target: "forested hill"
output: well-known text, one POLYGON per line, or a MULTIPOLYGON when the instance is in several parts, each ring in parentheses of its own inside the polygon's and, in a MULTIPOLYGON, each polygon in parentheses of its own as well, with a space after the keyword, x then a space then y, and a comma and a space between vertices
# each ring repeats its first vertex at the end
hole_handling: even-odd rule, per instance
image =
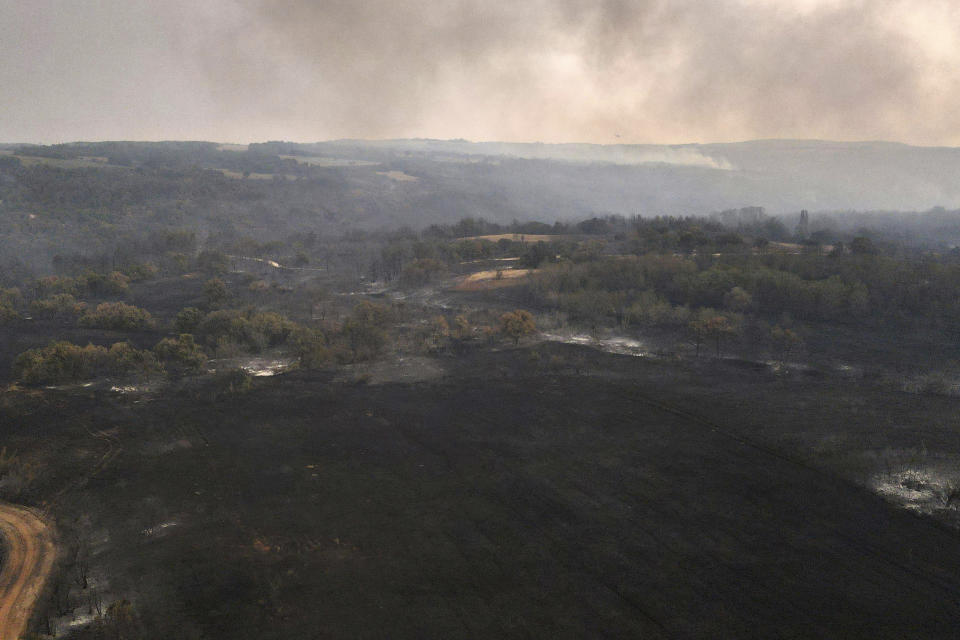
POLYGON ((576 221, 597 216, 705 215, 742 206, 765 206, 767 213, 787 215, 789 229, 801 208, 816 212, 832 211, 835 227, 858 218, 842 212, 888 210, 927 212, 914 217, 931 229, 911 229, 912 237, 934 237, 947 247, 960 241, 957 215, 929 211, 931 207, 960 208, 960 149, 911 147, 897 144, 766 141, 716 145, 550 145, 421 140, 373 141, 344 140, 312 144, 273 142, 246 146, 199 142, 107 142, 54 145, 0 145, 0 261, 10 269, 12 261, 45 271, 56 254, 103 254, 169 233, 194 232, 202 243, 207 236, 254 237, 269 241, 307 232, 331 238, 360 230, 367 232, 452 223, 465 218, 482 218, 494 223, 576 221))
POLYGON ((493 163, 504 158, 549 161, 550 166, 533 177, 522 171, 515 175, 522 184, 583 202, 585 186, 588 200, 596 208, 614 211, 665 214, 702 214, 719 209, 757 204, 774 213, 788 213, 804 208, 811 210, 921 210, 937 206, 960 207, 960 149, 947 147, 919 147, 887 142, 839 142, 808 140, 764 140, 718 144, 658 145, 524 144, 421 140, 370 141, 343 141, 296 146, 310 153, 350 153, 366 158, 468 159, 493 163), (572 176, 563 163, 580 165, 572 176), (585 164, 601 165, 587 170, 585 164))

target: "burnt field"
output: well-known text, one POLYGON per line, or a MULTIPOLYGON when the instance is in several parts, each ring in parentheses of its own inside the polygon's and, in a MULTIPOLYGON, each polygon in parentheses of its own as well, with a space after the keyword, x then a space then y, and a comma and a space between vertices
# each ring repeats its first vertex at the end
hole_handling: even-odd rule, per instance
MULTIPOLYGON (((939 521, 893 506, 859 484, 879 465, 877 452, 891 452, 885 460, 922 447, 955 457, 959 445, 950 421, 957 400, 886 392, 869 381, 778 375, 732 362, 676 363, 604 354, 579 346, 541 345, 438 359, 448 375, 422 383, 341 384, 325 373, 297 372, 255 381, 252 391, 215 401, 187 382, 160 395, 46 391, 7 401, 8 446, 32 450, 37 462, 59 470, 36 485, 33 501, 47 501, 64 535, 89 549, 90 583, 104 599, 133 601, 143 637, 311 638, 316 637, 951 637, 960 618, 960 535, 939 521)), ((72 589, 73 616, 87 612, 89 590, 72 589)))

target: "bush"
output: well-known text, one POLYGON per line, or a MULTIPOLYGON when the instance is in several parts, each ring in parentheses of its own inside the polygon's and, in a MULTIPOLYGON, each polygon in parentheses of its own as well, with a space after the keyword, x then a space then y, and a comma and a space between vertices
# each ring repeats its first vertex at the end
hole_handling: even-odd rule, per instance
POLYGON ((215 375, 204 385, 203 394, 207 396, 209 400, 214 401, 236 397, 249 391, 252 387, 252 375, 240 367, 219 372, 215 375))
POLYGON ((197 258, 197 268, 204 272, 217 275, 226 273, 229 269, 229 259, 226 255, 219 251, 213 250, 202 250, 197 258))
POLYGON ((49 344, 44 348, 32 349, 20 354, 14 362, 13 371, 15 378, 26 384, 55 384, 81 381, 104 375, 116 375, 147 374, 157 369, 155 357, 148 351, 141 351, 124 342, 114 344, 109 349, 90 344, 85 347, 62 341, 49 344))
POLYGON ((297 359, 298 364, 303 368, 312 369, 324 366, 331 360, 332 355, 326 344, 325 336, 319 331, 308 327, 298 326, 292 332, 289 338, 289 342, 293 348, 293 353, 297 359))
POLYGON ((521 257, 520 261, 520 265, 527 268, 536 268, 545 262, 556 262, 556 250, 542 240, 530 245, 521 257))
POLYGON ((175 338, 165 338, 156 345, 153 350, 156 357, 170 373, 177 375, 197 372, 201 370, 207 361, 207 356, 195 341, 193 335, 187 334, 182 334, 175 338))
POLYGON ((188 333, 192 334, 196 332, 205 315, 202 310, 192 307, 187 307, 178 311, 173 324, 174 331, 180 334, 188 333))
POLYGON ((20 289, 13 287, 15 288, 0 289, 0 305, 5 305, 11 307, 16 307, 22 303, 22 297, 20 289))
POLYGON ((87 272, 81 278, 84 288, 90 292, 102 295, 121 295, 127 292, 129 289, 130 278, 117 270, 105 275, 95 272, 87 272))
POLYGON ((430 258, 421 258, 411 262, 404 267, 400 275, 401 284, 408 286, 422 285, 431 281, 444 271, 443 265, 437 260, 430 258))
POLYGON ((151 314, 145 310, 122 302, 110 302, 99 304, 94 311, 85 313, 79 320, 80 327, 116 330, 136 330, 151 327, 153 322, 151 314))
POLYGON ((138 350, 127 342, 119 342, 114 344, 109 348, 107 365, 109 372, 115 375, 128 375, 134 373, 144 374, 154 372, 159 368, 155 355, 149 350, 138 350))
POLYGON ((358 304, 354 309, 351 315, 343 324, 341 331, 349 346, 354 361, 371 359, 380 354, 386 342, 385 324, 388 318, 388 308, 382 305, 364 301, 358 304))
POLYGON ((499 323, 499 329, 501 334, 514 340, 514 344, 518 344, 521 338, 536 331, 536 327, 534 319, 532 315, 529 311, 518 309, 513 312, 509 312, 500 316, 499 323))
POLYGON ((20 319, 20 314, 10 305, 4 302, 0 302, 0 324, 9 322, 20 319))
POLYGON ((124 268, 123 273, 133 282, 138 282, 154 278, 159 271, 158 267, 151 263, 133 263, 124 268))
POLYGON ((106 348, 89 345, 83 348, 68 342, 56 342, 42 348, 32 349, 22 353, 15 359, 13 367, 14 377, 26 384, 53 384, 79 381, 91 378, 99 362, 106 357, 106 348))
POLYGON ((268 347, 282 344, 289 336, 295 325, 280 314, 269 312, 259 313, 234 310, 220 310, 209 313, 198 323, 196 331, 202 337, 205 344, 212 346, 221 345, 225 347, 232 345, 256 352, 268 347))
POLYGON ((210 305, 216 305, 226 300, 229 296, 229 292, 226 284, 221 278, 213 278, 204 283, 203 292, 205 297, 210 305))
POLYGON ((73 295, 65 293, 60 293, 47 298, 33 301, 30 305, 30 312, 36 316, 71 316, 75 317, 81 315, 85 310, 87 306, 85 302, 76 300, 73 295))
POLYGON ((48 276, 37 280, 34 287, 37 297, 42 298, 60 293, 64 293, 77 296, 82 288, 81 284, 76 278, 56 276, 48 276))

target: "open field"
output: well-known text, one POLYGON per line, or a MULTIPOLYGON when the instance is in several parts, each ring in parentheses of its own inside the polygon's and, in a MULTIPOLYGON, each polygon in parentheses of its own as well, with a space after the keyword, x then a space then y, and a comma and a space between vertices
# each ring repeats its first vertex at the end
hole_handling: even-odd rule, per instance
POLYGON ((473 273, 459 280, 454 289, 460 291, 476 291, 509 286, 519 284, 530 275, 536 272, 536 269, 493 269, 473 273))
POLYGON ((223 169, 219 169, 223 174, 224 176, 235 179, 269 180, 272 180, 275 176, 275 174, 252 172, 244 176, 244 173, 240 172, 223 169))
POLYGON ((419 180, 419 178, 407 174, 401 171, 397 171, 380 172, 376 172, 378 176, 379 174, 397 182, 415 182, 419 180))
POLYGON ((376 166, 381 163, 354 159, 314 156, 297 156, 279 155, 280 158, 294 160, 301 164, 320 167, 341 167, 364 166, 376 166))
POLYGON ((457 241, 480 240, 484 240, 494 242, 501 240, 510 240, 516 242, 527 242, 531 243, 542 242, 552 242, 566 240, 572 236, 562 235, 532 234, 504 233, 499 234, 494 234, 457 238, 457 241))
POLYGON ((34 156, 19 155, 15 155, 24 166, 45 165, 67 169, 98 167, 106 167, 123 168, 119 165, 112 165, 108 163, 108 158, 87 156, 65 159, 34 156))

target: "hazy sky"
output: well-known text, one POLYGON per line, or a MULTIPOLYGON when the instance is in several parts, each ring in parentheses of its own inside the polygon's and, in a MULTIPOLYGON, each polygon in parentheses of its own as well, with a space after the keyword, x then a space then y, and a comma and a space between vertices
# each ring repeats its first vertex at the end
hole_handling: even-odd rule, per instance
POLYGON ((271 139, 311 141, 345 137, 462 137, 475 140, 680 143, 778 137, 895 140, 920 144, 960 145, 960 2, 955 0, 0 0, 0 141, 57 142, 84 139, 200 139, 242 142, 271 139))

